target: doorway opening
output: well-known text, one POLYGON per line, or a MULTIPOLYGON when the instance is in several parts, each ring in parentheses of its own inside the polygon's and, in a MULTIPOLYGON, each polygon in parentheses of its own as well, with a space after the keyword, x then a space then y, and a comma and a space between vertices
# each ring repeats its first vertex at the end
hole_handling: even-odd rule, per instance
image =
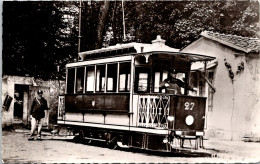
POLYGON ((27 113, 27 109, 24 107, 27 107, 28 100, 28 96, 24 96, 27 95, 28 95, 29 89, 29 85, 27 85, 15 84, 14 89, 14 108, 13 112, 14 120, 13 118, 14 123, 20 124, 18 123, 23 123, 24 112, 25 113, 27 113))

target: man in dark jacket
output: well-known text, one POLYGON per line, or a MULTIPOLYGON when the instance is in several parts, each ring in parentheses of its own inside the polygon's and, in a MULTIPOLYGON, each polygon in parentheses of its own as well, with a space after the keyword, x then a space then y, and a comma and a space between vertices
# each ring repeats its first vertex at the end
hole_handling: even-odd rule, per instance
POLYGON ((40 140, 41 138, 41 131, 43 120, 45 116, 45 110, 48 110, 47 103, 46 99, 42 97, 43 93, 44 92, 40 90, 37 92, 37 96, 33 101, 30 113, 31 121, 31 134, 28 140, 34 140, 34 137, 33 137, 36 127, 37 123, 38 125, 38 132, 37 139, 40 140))
MULTIPOLYGON (((177 74, 171 73, 170 72, 170 76, 162 82, 161 82, 159 87, 162 88, 166 89, 166 93, 171 94, 181 94, 181 88, 185 88, 185 82, 182 80, 177 78, 176 75, 177 74)), ((197 88, 194 88, 188 85, 187 87, 187 91, 188 90, 196 92, 197 90, 197 88)))

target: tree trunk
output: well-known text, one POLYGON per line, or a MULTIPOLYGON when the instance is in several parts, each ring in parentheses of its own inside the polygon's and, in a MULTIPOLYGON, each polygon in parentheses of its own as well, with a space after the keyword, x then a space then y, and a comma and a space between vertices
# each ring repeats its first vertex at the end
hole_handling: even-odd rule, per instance
POLYGON ((97 40, 95 46, 96 49, 98 49, 102 47, 103 33, 104 35, 105 28, 104 30, 105 26, 106 20, 108 16, 110 4, 110 1, 106 0, 102 2, 103 4, 101 6, 100 13, 98 19, 97 36, 97 40))
POLYGON ((116 33, 117 35, 116 29, 115 16, 115 12, 117 8, 116 4, 117 6, 117 1, 114 1, 113 11, 111 20, 112 24, 113 36, 114 38, 112 43, 113 45, 117 43, 117 36, 116 33))

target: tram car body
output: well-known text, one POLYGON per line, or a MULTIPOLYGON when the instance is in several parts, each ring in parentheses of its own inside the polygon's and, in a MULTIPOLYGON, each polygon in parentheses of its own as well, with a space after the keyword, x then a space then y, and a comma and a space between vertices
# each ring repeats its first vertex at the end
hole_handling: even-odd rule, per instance
MULTIPOLYGON (((154 150, 169 151, 183 147, 183 141, 186 139, 193 139, 197 140, 202 138, 204 133, 206 98, 204 97, 190 96, 187 88, 189 81, 189 76, 191 69, 191 63, 196 62, 206 62, 215 59, 212 57, 196 54, 181 53, 178 49, 171 48, 165 45, 165 41, 159 37, 151 43, 153 44, 133 43, 128 43, 90 51, 83 52, 79 52, 80 60, 66 65, 67 72, 66 79, 66 93, 59 96, 58 119, 58 125, 69 127, 79 134, 79 138, 91 140, 101 140, 106 141, 109 146, 114 147, 119 143, 131 147, 154 150), (176 94, 168 93, 166 88, 160 88, 160 83, 169 76, 172 71, 184 77, 184 87, 181 94, 176 94)), ((195 148, 199 147, 195 143, 195 148)))

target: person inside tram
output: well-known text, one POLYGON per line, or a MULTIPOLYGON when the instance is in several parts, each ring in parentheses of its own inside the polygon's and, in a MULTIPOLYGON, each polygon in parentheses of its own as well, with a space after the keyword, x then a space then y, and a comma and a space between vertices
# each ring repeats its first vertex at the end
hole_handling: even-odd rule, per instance
MULTIPOLYGON (((182 77, 183 78, 179 78, 178 79, 177 74, 173 73, 169 73, 169 77, 165 79, 161 82, 159 87, 163 89, 166 89, 166 93, 171 94, 178 94, 176 95, 184 94, 184 90, 185 86, 184 78, 182 77)), ((197 88, 191 87, 193 86, 188 85, 187 88, 189 90, 195 92, 197 91, 197 88)))
POLYGON ((23 114, 23 102, 19 92, 17 91, 15 91, 14 96, 15 100, 14 98, 14 116, 17 117, 21 117, 23 114))

